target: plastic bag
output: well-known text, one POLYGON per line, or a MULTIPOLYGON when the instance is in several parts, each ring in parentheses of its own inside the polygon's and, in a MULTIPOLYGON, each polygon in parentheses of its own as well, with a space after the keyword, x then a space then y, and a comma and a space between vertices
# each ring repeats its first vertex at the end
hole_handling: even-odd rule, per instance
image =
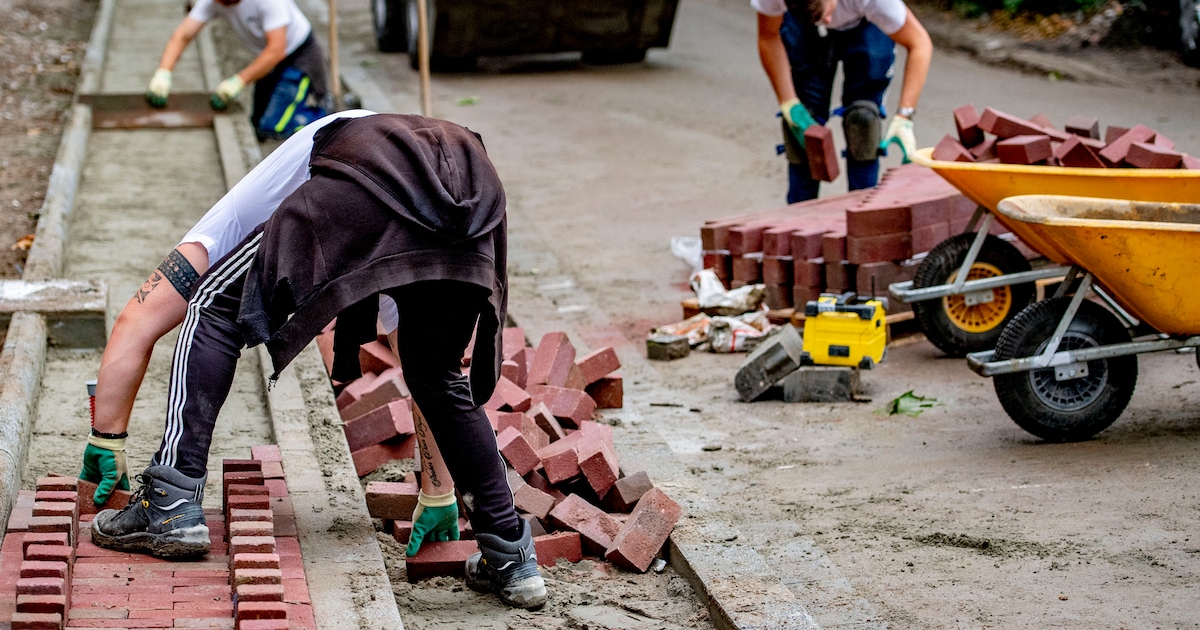
POLYGON ((765 311, 758 311, 734 317, 724 316, 718 316, 711 318, 708 329, 709 351, 716 353, 723 353, 746 352, 753 350, 769 335, 774 327, 767 319, 765 311))
POLYGON ((710 316, 701 313, 682 321, 657 327, 651 331, 651 335, 661 334, 666 335, 687 335, 690 347, 696 347, 708 339, 710 316))
POLYGON ((689 265, 693 274, 703 269, 703 259, 702 255, 701 242, 698 237, 672 237, 670 243, 672 254, 689 265))
POLYGON ((714 309, 709 314, 726 315, 736 315, 757 310, 762 302, 765 285, 759 284, 748 285, 727 291, 713 269, 704 269, 692 275, 690 283, 693 290, 697 295, 699 307, 703 309, 714 309))

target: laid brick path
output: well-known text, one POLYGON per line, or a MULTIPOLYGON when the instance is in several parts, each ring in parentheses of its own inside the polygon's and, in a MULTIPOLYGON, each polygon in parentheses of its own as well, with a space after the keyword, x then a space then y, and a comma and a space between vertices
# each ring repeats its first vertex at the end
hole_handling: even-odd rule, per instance
POLYGON ((205 509, 212 549, 204 558, 188 561, 170 561, 145 555, 116 552, 97 547, 90 540, 90 504, 90 490, 78 491, 75 479, 67 477, 39 478, 36 492, 20 491, 0 551, 0 628, 27 629, 72 628, 221 628, 241 630, 316 629, 294 518, 278 447, 263 446, 252 449, 252 460, 225 460, 222 471, 223 509, 205 509))

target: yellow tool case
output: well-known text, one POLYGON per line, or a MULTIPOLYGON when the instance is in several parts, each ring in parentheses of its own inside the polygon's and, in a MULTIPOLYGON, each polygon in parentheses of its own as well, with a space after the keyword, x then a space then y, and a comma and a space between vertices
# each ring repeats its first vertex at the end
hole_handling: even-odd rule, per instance
POLYGON ((801 365, 816 365, 847 366, 869 369, 884 359, 887 341, 887 329, 885 321, 885 303, 879 299, 870 299, 860 304, 851 303, 856 296, 852 293, 841 295, 821 294, 817 300, 806 302, 801 365))

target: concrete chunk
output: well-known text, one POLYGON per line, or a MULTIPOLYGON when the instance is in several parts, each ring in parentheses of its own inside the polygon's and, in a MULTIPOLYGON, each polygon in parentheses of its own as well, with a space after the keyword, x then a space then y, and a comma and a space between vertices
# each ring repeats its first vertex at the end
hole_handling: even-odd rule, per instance
POLYGON ((794 326, 784 325, 780 333, 773 336, 749 354, 735 376, 735 385, 742 401, 751 401, 763 394, 775 383, 800 367, 800 356, 803 344, 800 334, 794 326))
POLYGON ((804 366, 786 376, 782 381, 784 401, 789 402, 849 402, 860 389, 859 370, 850 367, 836 366, 804 366))

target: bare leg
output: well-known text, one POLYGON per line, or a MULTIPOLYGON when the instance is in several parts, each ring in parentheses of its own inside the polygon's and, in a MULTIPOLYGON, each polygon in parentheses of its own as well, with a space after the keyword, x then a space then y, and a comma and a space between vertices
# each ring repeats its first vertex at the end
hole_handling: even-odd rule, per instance
MULTIPOLYGON (((127 430, 135 398, 145 375, 155 342, 182 322, 186 311, 187 301, 164 275, 162 271, 156 269, 130 300, 118 316, 101 359, 96 389, 95 429, 105 433, 119 434, 127 430)), ((198 243, 183 243, 176 249, 192 266, 199 275, 207 270, 209 263, 207 250, 198 243)))

